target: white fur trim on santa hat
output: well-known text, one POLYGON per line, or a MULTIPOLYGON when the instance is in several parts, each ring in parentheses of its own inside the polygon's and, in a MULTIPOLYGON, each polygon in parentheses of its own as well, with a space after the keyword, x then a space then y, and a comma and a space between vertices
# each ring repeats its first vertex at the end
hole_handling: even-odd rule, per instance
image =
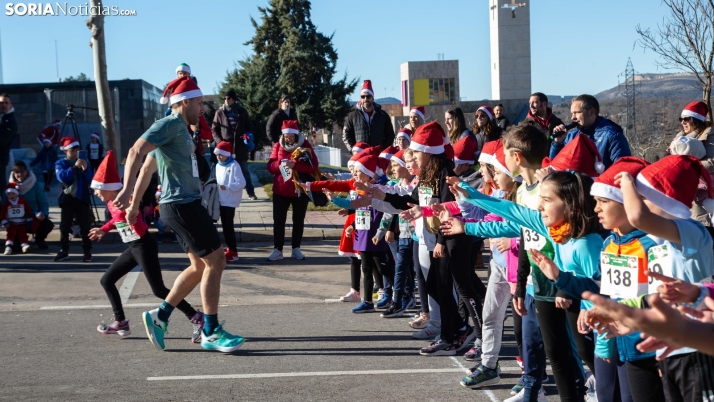
POLYGON ((97 138, 95 139, 101 140, 101 138, 98 134, 94 133, 93 133, 89 135, 91 136, 89 137, 97 138))
POLYGON ((409 144, 409 148, 415 151, 424 152, 431 154, 439 154, 444 153, 445 150, 444 145, 433 146, 429 146, 417 143, 413 141, 409 144))
POLYGON ((43 144, 44 143, 46 142, 51 144, 53 142, 50 140, 45 138, 45 139, 42 140, 43 144))
POLYGON ((53 123, 53 126, 61 126, 61 122, 59 121, 57 121, 53 123))
POLYGON ((218 148, 215 148, 214 150, 214 154, 221 155, 229 157, 233 154, 232 153, 227 151, 222 150, 218 148))
POLYGON ((407 133, 403 132, 399 132, 396 137, 397 139, 401 137, 405 138, 410 142, 411 142, 411 138, 407 133))
POLYGON ((512 173, 495 157, 493 157, 488 163, 492 164, 497 170, 508 175, 511 179, 515 179, 512 173))
POLYGON ((356 147, 358 146, 353 146, 351 150, 352 153, 358 153, 364 150, 362 149, 364 148, 356 147))
MULTIPOLYGON (((199 97, 204 96, 199 88, 192 90, 173 95, 168 99, 168 103, 172 105, 181 101, 199 97)), ((162 96, 161 103, 166 104, 167 102, 165 102, 166 98, 162 96)))
POLYGON ((687 219, 691 217, 691 206, 688 206, 681 202, 668 196, 661 192, 649 183, 641 173, 637 177, 636 184, 638 192, 647 199, 665 212, 678 218, 683 219, 687 219))
POLYGON ((419 116, 422 120, 423 122, 425 119, 425 117, 423 113, 416 108, 414 108, 410 110, 410 113, 413 113, 419 116))
POLYGON ((191 74, 191 70, 189 66, 187 64, 183 63, 177 67, 175 72, 177 73, 182 71, 191 74))
POLYGON ((620 203, 624 203, 622 193, 620 188, 603 183, 599 182, 594 182, 591 187, 590 195, 594 197, 599 197, 608 199, 620 203))
POLYGON ((19 195, 19 191, 15 188, 7 188, 6 191, 6 193, 14 193, 19 195))
POLYGON ((454 157, 454 164, 456 165, 467 164, 472 165, 476 162, 473 160, 464 160, 454 157))
POLYGON ((292 128, 284 128, 286 129, 282 129, 282 133, 285 134, 299 134, 300 132, 299 130, 292 128))
POLYGON ((74 147, 79 147, 79 142, 75 141, 63 147, 61 147, 61 150, 66 150, 70 149, 74 147))
POLYGON ((90 188, 94 189, 103 190, 114 191, 122 189, 123 185, 121 182, 115 183, 104 183, 94 180, 92 180, 90 187, 90 188))
POLYGON ((491 160, 493 157, 493 155, 488 154, 481 152, 479 155, 478 162, 480 163, 484 163, 491 164, 491 160))
POLYGON ((373 91, 367 88, 363 88, 361 91, 361 94, 367 94, 373 97, 374 97, 374 95, 373 91))
POLYGON ((373 172, 368 169, 363 165, 360 162, 356 161, 354 165, 354 167, 358 169, 362 172, 367 175, 371 178, 374 178, 375 174, 375 172, 373 172))
POLYGON ((686 116, 695 118, 701 121, 706 121, 706 116, 702 116, 702 115, 690 110, 684 109, 681 114, 682 116, 686 116))
POLYGON ((395 161, 401 166, 406 168, 406 162, 399 158, 395 155, 391 155, 393 156, 390 159, 390 161, 395 161))

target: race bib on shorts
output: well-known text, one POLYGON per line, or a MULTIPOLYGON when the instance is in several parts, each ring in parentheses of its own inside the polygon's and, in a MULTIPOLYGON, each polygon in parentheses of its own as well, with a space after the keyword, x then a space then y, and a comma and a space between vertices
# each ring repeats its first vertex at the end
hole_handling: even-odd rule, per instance
POLYGON ((127 243, 141 239, 129 224, 125 222, 117 222, 116 225, 117 230, 119 233, 121 238, 124 243, 127 243))
POLYGON ((25 212, 24 205, 20 204, 16 205, 17 206, 10 205, 7 212, 7 218, 9 219, 13 219, 24 218, 25 216, 25 212))
MULTIPOLYGON (((673 277, 672 265, 673 265, 671 249, 667 244, 651 247, 648 251, 648 269, 649 271, 658 273, 666 276, 673 277)), ((662 282, 651 277, 648 277, 648 294, 657 293, 657 288, 662 282)))
POLYGON ((355 213, 355 226, 357 230, 369 230, 371 223, 371 211, 367 209, 368 210, 357 210, 355 213))
POLYGON ((193 153, 191 154, 192 168, 192 176, 198 178, 199 176, 196 155, 197 154, 193 153))
POLYGON ((601 252, 601 285, 600 294, 608 295, 612 298, 636 298, 639 294, 638 287, 638 259, 636 256, 620 255, 618 256, 612 253, 601 252))

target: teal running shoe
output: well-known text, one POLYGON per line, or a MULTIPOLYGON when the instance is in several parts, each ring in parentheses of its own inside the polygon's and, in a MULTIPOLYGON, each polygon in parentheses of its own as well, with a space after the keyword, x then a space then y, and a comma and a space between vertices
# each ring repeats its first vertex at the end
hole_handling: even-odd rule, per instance
POLYGON ((497 369, 490 369, 483 365, 481 365, 475 370, 467 377, 463 378, 460 384, 465 387, 474 389, 479 388, 485 386, 494 385, 500 382, 500 377, 497 369))
POLYGON ((212 335, 206 335, 202 330, 201 337, 201 345, 204 349, 215 350, 225 353, 229 353, 234 351, 241 347, 246 339, 240 336, 231 334, 224 330, 223 327, 224 320, 214 331, 212 335))
POLYGON ((147 335, 151 343, 157 348, 161 350, 165 349, 164 337, 168 327, 168 322, 161 321, 158 317, 158 308, 153 310, 147 311, 142 314, 142 318, 147 331, 147 335))

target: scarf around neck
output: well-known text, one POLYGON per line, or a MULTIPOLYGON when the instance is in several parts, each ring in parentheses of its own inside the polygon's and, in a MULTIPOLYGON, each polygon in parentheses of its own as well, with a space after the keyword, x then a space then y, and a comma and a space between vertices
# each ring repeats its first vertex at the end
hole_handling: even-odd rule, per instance
POLYGON ((11 173, 11 176, 9 182, 13 182, 17 184, 17 188, 20 195, 23 195, 33 188, 36 183, 36 177, 33 172, 29 172, 28 176, 22 181, 18 181, 14 178, 14 174, 11 173))
POLYGON ((223 162, 218 162, 220 166, 226 167, 234 161, 234 158, 231 156, 230 156, 223 162))
POLYGON ((572 236, 572 229, 570 223, 564 223, 557 226, 553 226, 548 228, 550 237, 558 244, 562 244, 568 241, 572 236))

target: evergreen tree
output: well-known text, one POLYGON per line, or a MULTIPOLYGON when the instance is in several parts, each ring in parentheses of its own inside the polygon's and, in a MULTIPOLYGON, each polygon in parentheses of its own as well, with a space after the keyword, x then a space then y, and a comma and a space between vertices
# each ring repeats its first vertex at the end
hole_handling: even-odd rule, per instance
POLYGON ((337 53, 332 45, 332 35, 326 36, 317 31, 310 19, 310 2, 306 0, 270 0, 268 8, 258 7, 262 17, 260 23, 251 17, 256 36, 244 44, 252 46, 254 53, 238 63, 234 71, 229 71, 220 91, 221 96, 231 88, 235 89, 241 103, 249 112, 253 121, 256 143, 269 144, 265 131, 265 125, 270 114, 278 105, 279 98, 283 95, 289 95, 298 115, 302 130, 307 130, 310 126, 325 127, 344 118, 351 108, 346 97, 353 92, 357 84, 357 79, 348 80, 346 73, 340 80, 335 80, 337 53))

